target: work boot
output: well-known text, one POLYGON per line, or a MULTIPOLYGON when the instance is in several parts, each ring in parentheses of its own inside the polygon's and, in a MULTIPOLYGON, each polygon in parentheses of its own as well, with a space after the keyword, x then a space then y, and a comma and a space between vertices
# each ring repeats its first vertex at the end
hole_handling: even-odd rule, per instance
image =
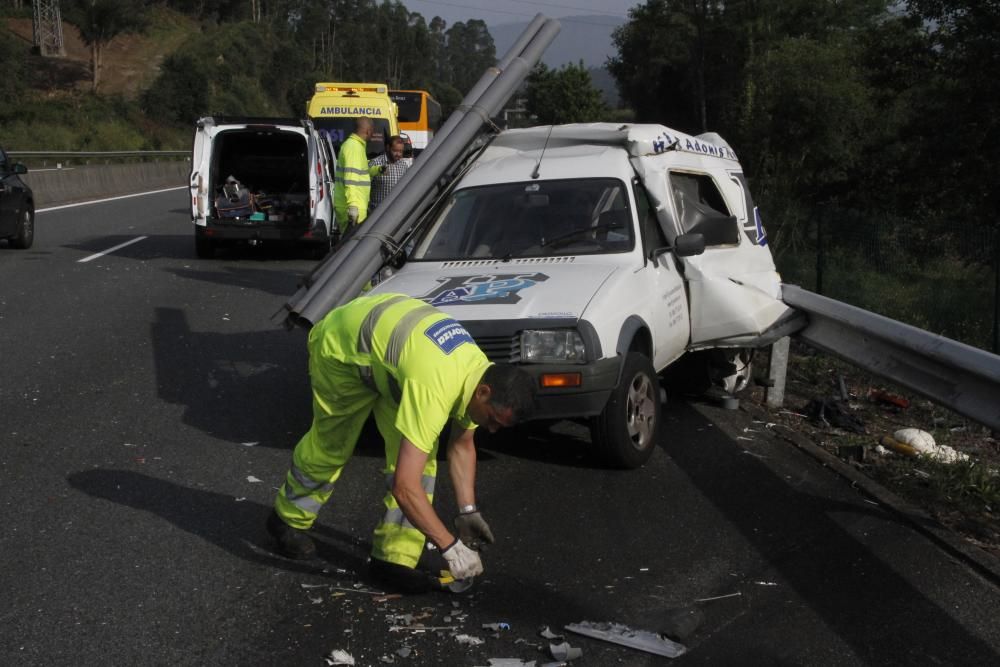
POLYGON ((310 559, 316 557, 316 548, 312 539, 307 535, 305 530, 297 529, 287 524, 276 512, 272 511, 267 520, 266 525, 268 532, 275 541, 279 553, 289 558, 301 560, 310 559))
POLYGON ((411 568, 372 557, 369 562, 368 575, 372 585, 377 586, 389 592, 409 594, 420 594, 443 589, 436 577, 421 569, 411 568))

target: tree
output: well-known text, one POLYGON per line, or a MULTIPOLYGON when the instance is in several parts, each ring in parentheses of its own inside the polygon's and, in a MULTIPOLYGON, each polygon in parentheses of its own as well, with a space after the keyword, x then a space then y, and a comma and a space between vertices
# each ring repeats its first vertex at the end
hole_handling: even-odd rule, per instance
POLYGON ((144 25, 143 4, 137 0, 71 0, 67 8, 67 19, 78 27, 82 39, 91 51, 92 92, 97 92, 100 83, 104 48, 118 35, 141 29, 144 25))
POLYGON ((495 45, 486 25, 482 20, 474 19, 465 23, 461 22, 454 23, 446 32, 447 44, 445 48, 447 64, 447 81, 464 96, 481 77, 484 71, 496 64, 496 56, 495 45))
POLYGON ((608 111, 600 91, 593 86, 590 75, 582 62, 576 65, 566 65, 558 70, 551 70, 543 63, 536 66, 529 76, 526 91, 526 109, 529 114, 536 117, 542 124, 555 124, 581 122, 593 122, 602 120, 608 111))

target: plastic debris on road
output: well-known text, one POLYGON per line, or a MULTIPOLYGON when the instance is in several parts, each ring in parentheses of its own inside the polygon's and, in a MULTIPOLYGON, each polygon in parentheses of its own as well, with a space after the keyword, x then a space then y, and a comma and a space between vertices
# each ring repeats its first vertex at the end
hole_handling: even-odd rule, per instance
POLYGON ((510 624, 503 622, 499 622, 497 623, 485 623, 481 626, 483 630, 489 630, 495 632, 499 632, 505 630, 510 630, 510 624))
POLYGON ((356 664, 353 656, 348 652, 341 650, 333 650, 325 659, 328 667, 341 666, 352 666, 356 664))
POLYGON ((262 480, 252 475, 248 475, 246 479, 248 483, 260 483, 263 481, 262 480))
POLYGON ((565 629, 574 633, 602 640, 670 658, 678 657, 686 652, 686 647, 659 634, 643 630, 636 630, 622 624, 614 623, 595 623, 587 621, 579 623, 566 625, 565 629))
POLYGON ((572 661, 582 656, 582 649, 572 646, 567 642, 563 642, 558 644, 550 644, 549 649, 553 658, 558 661, 572 661))
POLYGON ((489 658, 487 667, 535 667, 537 661, 523 661, 517 658, 489 658))
POLYGON ((563 639, 564 635, 555 633, 550 630, 549 626, 545 626, 540 629, 539 633, 541 637, 552 640, 559 639, 563 639))
POLYGON ((480 645, 486 643, 483 639, 466 634, 459 634, 455 636, 456 641, 460 644, 472 646, 480 645))

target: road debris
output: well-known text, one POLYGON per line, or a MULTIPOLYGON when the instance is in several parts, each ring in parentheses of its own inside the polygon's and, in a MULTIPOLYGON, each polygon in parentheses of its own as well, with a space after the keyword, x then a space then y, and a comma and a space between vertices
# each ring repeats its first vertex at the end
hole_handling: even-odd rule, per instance
POLYGON ((931 433, 915 428, 904 428, 894 432, 892 439, 895 443, 900 443, 912 449, 917 455, 926 457, 942 463, 952 463, 968 460, 968 455, 960 452, 947 445, 937 445, 931 433))
POLYGON ((496 623, 485 623, 480 627, 484 630, 489 630, 494 632, 498 632, 504 630, 510 630, 510 625, 505 622, 500 622, 496 623))
POLYGON ((873 388, 869 390, 868 399, 874 403, 878 403, 900 409, 904 409, 908 408, 910 404, 909 400, 901 396, 877 389, 873 388))
POLYGON ((539 630, 540 636, 546 639, 552 640, 559 639, 563 639, 565 635, 555 633, 550 630, 549 626, 545 626, 539 630))
POLYGON ((252 475, 248 475, 250 476, 247 476, 246 481, 250 483, 260 483, 263 481, 262 480, 252 475))
POLYGON ((806 407, 806 411, 812 421, 830 428, 838 428, 856 433, 862 434, 866 432, 863 422, 846 411, 838 401, 827 399, 812 399, 806 407))
POLYGON ((389 632, 399 632, 404 631, 416 633, 433 632, 444 632, 449 631, 454 632, 458 630, 459 626, 455 625, 437 626, 425 626, 421 624, 410 626, 402 626, 398 625, 389 627, 389 632))
POLYGON ((735 593, 729 594, 711 597, 696 599, 695 602, 705 602, 742 596, 742 592, 737 592, 735 593))
POLYGON ((353 656, 348 652, 341 650, 333 650, 325 659, 328 667, 339 666, 352 666, 356 664, 353 656))
POLYGON ((530 661, 523 661, 517 658, 489 658, 487 667, 535 667, 536 663, 534 660, 530 661))
POLYGON ((575 633, 621 645, 670 658, 678 657, 686 652, 686 647, 659 634, 643 630, 635 630, 622 624, 614 623, 595 623, 587 621, 579 623, 566 625, 565 629, 575 633))
POLYGON ((485 640, 477 637, 466 634, 459 634, 455 636, 456 641, 460 644, 472 646, 480 645, 485 643, 485 640))
POLYGON ((574 660, 582 656, 582 649, 572 646, 567 642, 563 642, 558 644, 550 644, 549 651, 554 659, 561 662, 566 662, 574 660))

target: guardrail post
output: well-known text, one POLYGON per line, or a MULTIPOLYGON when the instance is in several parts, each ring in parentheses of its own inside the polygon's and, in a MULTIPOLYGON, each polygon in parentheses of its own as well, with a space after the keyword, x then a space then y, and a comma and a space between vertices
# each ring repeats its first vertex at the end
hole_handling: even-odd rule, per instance
POLYGON ((790 345, 790 338, 786 336, 773 343, 770 350, 769 379, 766 395, 766 404, 769 409, 782 408, 784 396, 790 345))

